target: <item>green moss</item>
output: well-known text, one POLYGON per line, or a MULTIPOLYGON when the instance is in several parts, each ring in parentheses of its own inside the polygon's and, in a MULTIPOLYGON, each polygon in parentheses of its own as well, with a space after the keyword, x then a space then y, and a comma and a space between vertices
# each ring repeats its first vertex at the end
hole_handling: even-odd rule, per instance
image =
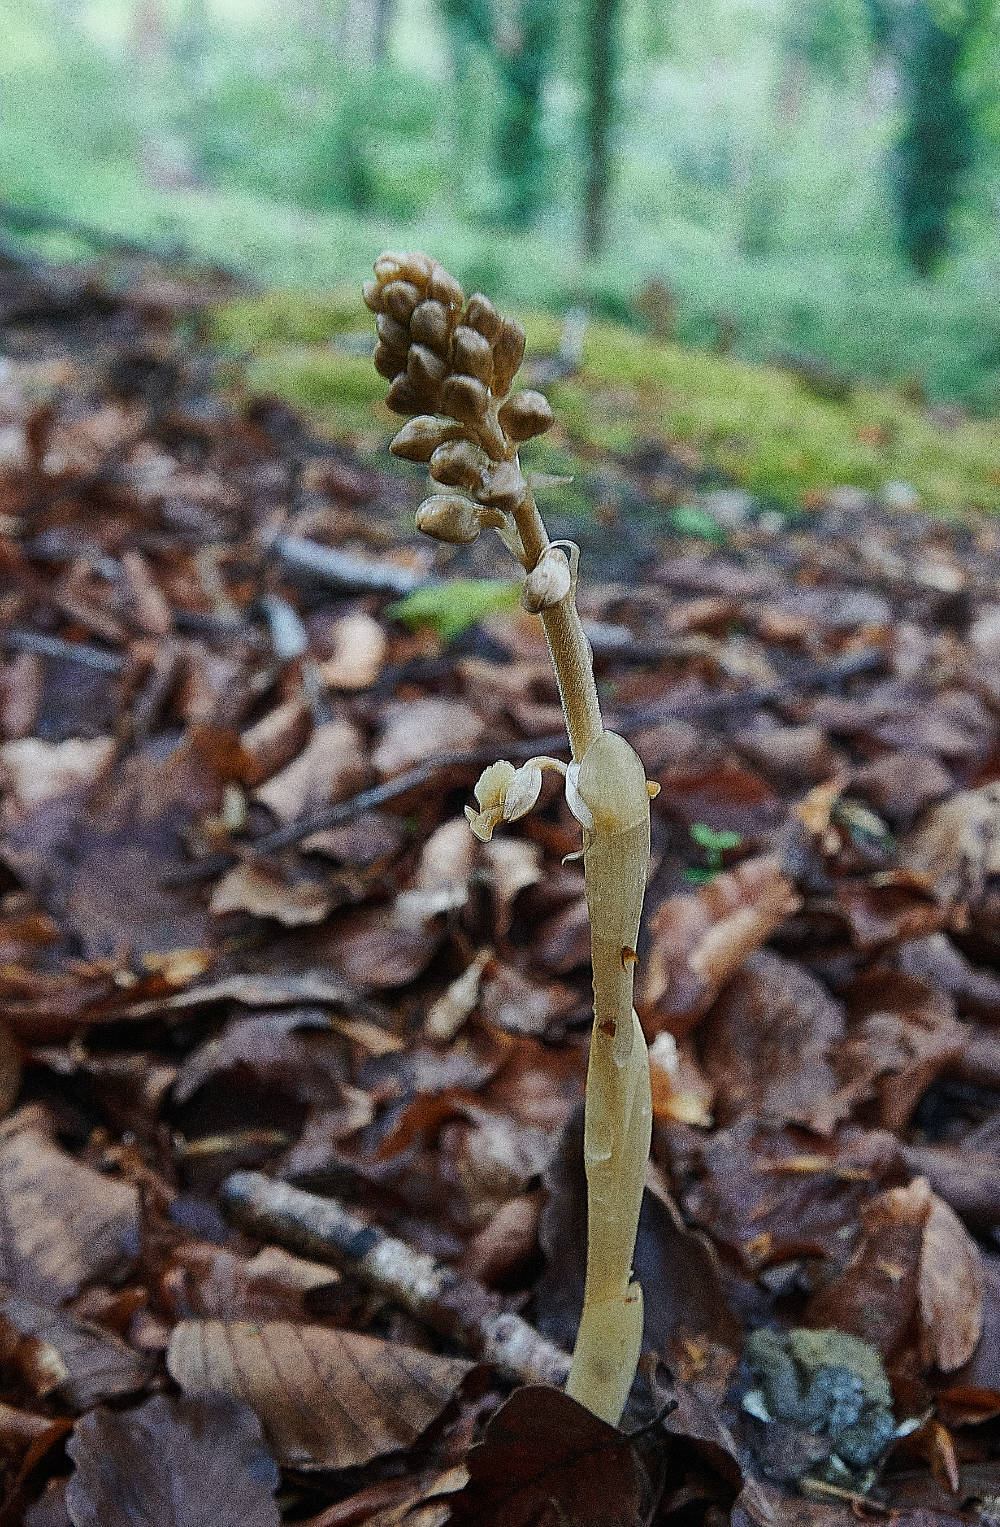
POLYGON ((384 406, 385 382, 375 371, 369 359, 337 352, 327 347, 287 346, 262 355, 246 366, 243 381, 250 393, 280 397, 306 412, 320 432, 333 438, 377 434, 379 447, 387 443, 393 431, 391 417, 384 406))
MULTIPOLYGON (((584 512, 589 504, 582 479, 602 454, 626 455, 644 441, 680 443, 695 450, 704 464, 770 502, 788 508, 806 506, 834 486, 854 486, 877 494, 890 480, 911 483, 928 511, 959 516, 970 507, 1000 514, 1000 421, 968 419, 946 425, 893 390, 856 385, 842 402, 816 396, 791 372, 662 342, 614 325, 592 325, 587 332, 582 373, 546 388, 557 414, 557 430, 525 448, 524 463, 528 470, 578 478, 573 486, 541 489, 547 508, 563 513, 584 512)), ((332 333, 371 331, 372 320, 353 286, 326 293, 274 291, 226 305, 213 315, 212 336, 221 347, 251 356, 245 383, 254 392, 278 394, 311 414, 318 428, 335 436, 364 434, 380 450, 398 425, 384 408, 385 384, 365 356, 344 353, 328 346, 332 333)), ((532 312, 522 317, 528 336, 528 361, 558 349, 561 319, 532 312)))
POLYGON ((257 352, 275 345, 302 344, 322 344, 333 334, 368 329, 371 322, 370 315, 362 302, 359 289, 353 284, 325 292, 276 289, 217 307, 211 317, 209 332, 212 343, 240 353, 257 352))
POLYGON ((792 374, 773 366, 758 366, 647 339, 629 330, 596 325, 588 333, 582 374, 552 388, 552 402, 573 446, 625 451, 648 439, 679 441, 700 451, 705 462, 754 492, 790 506, 809 502, 810 496, 835 486, 851 485, 878 493, 886 482, 900 480, 913 484, 926 508, 938 513, 959 514, 969 506, 1000 513, 1000 422, 970 419, 946 425, 890 389, 856 387, 842 403, 816 397, 792 374))

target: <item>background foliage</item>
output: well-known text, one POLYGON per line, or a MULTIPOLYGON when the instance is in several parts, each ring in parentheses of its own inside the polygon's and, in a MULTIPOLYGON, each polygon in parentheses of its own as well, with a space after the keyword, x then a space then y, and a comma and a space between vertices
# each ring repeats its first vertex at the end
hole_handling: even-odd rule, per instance
MULTIPOLYGON (((61 213, 118 233, 192 249, 271 282, 320 288, 358 279, 384 244, 431 244, 469 286, 483 286, 504 300, 559 311, 582 301, 594 313, 756 359, 790 353, 992 413, 1000 396, 1000 258, 996 238, 1000 180, 999 31, 994 0, 710 0, 699 7, 634 0, 419 0, 0 0, 0 202, 61 213), (610 23, 603 46, 594 45, 596 10, 610 23)), ((80 247, 59 232, 47 234, 47 253, 73 253, 80 247)))

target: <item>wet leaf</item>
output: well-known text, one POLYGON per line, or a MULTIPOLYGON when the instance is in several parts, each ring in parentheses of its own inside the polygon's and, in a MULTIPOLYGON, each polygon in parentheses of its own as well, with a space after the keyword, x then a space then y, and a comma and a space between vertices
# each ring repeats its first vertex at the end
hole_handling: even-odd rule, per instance
POLYGON ((637 1462, 629 1440, 561 1392, 538 1385, 518 1389, 489 1423, 483 1442, 468 1453, 469 1482, 459 1494, 449 1497, 454 1527, 540 1527, 553 1521, 571 1527, 634 1527, 647 1516, 640 1516, 641 1497, 637 1462))
POLYGON ((170 1373, 188 1396, 222 1392, 247 1403, 256 1412, 281 1463, 301 1468, 343 1468, 361 1465, 380 1455, 409 1447, 445 1406, 471 1365, 464 1361, 434 1357, 414 1349, 351 1332, 277 1322, 249 1322, 181 1321, 174 1330, 167 1356, 170 1373))
POLYGON ((76 1468, 67 1488, 66 1502, 73 1527, 164 1527, 167 1522, 200 1527, 277 1527, 281 1517, 273 1495, 279 1473, 261 1437, 259 1421, 247 1406, 217 1395, 210 1398, 172 1400, 157 1395, 137 1409, 118 1414, 98 1409, 79 1420, 66 1448, 76 1468))
POLYGON ((0 1242, 0 1279, 30 1299, 53 1305, 75 1294, 84 1282, 125 1274, 139 1254, 139 1211, 137 1189, 77 1163, 50 1139, 33 1111, 25 1110, 9 1119, 0 1131, 0 1194, 5 1232, 0 1242))

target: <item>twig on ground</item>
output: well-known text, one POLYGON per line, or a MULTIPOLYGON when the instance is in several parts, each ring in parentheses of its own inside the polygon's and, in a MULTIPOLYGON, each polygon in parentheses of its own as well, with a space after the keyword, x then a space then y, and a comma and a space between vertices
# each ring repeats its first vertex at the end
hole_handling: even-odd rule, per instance
POLYGON ((570 1368, 570 1358, 517 1314, 503 1310, 500 1298, 475 1280, 462 1277, 433 1258, 369 1225, 336 1199, 321 1198, 255 1172, 242 1171, 229 1175, 219 1193, 225 1214, 248 1235, 282 1245, 305 1257, 338 1265, 372 1290, 396 1303, 429 1327, 459 1343, 466 1350, 494 1364, 508 1377, 523 1383, 564 1384, 570 1368))

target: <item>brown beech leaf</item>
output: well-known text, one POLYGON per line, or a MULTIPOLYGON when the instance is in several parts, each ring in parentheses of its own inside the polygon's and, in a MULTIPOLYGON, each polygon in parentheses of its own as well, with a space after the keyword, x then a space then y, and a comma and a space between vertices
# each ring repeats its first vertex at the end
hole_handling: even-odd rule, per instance
POLYGON ((176 1102, 186 1103, 203 1085, 220 1076, 237 1072, 249 1073, 258 1086, 272 1086, 312 1106, 334 1107, 341 1101, 341 1083, 347 1076, 344 1041, 331 1027, 324 1011, 318 1008, 291 1009, 230 1019, 220 1035, 191 1050, 176 1077, 173 1090, 176 1102))
MULTIPOLYGON (((661 1135, 674 1163, 683 1162, 688 1180, 680 1199, 687 1218, 710 1233, 714 1242, 731 1249, 754 1276, 763 1268, 804 1255, 827 1258, 836 1267, 850 1251, 849 1228, 856 1224, 861 1207, 886 1187, 905 1181, 908 1176, 895 1138, 883 1131, 865 1131, 845 1125, 831 1139, 822 1139, 796 1126, 775 1127, 753 1118, 743 1118, 728 1129, 709 1136, 674 1125, 665 1127, 661 1135)), ((655 1143, 659 1158, 661 1133, 658 1128, 655 1143)))
POLYGON ((271 810, 281 823, 290 823, 305 814, 319 810, 331 802, 344 798, 363 785, 366 772, 365 756, 361 734, 346 720, 335 720, 316 727, 308 743, 293 761, 256 790, 255 797, 271 810))
POLYGON ((0 1302, 0 1331, 4 1332, 5 1361, 14 1365, 39 1397, 54 1390, 73 1410, 80 1412, 104 1400, 126 1395, 142 1389, 152 1373, 152 1360, 136 1352, 107 1330, 62 1311, 54 1311, 14 1294, 0 1302))
POLYGON ((281 1463, 300 1468, 344 1468, 362 1465, 383 1454, 409 1447, 445 1406, 472 1365, 465 1361, 436 1357, 414 1349, 351 1332, 283 1322, 233 1323, 187 1320, 177 1324, 166 1356, 170 1373, 187 1395, 222 1392, 248 1403, 258 1415, 281 1463))
POLYGON ((454 1527, 576 1527, 633 1527, 646 1516, 640 1516, 641 1497, 638 1463, 628 1438, 557 1389, 533 1384, 517 1390, 489 1422, 483 1441, 468 1453, 469 1481, 461 1492, 449 1497, 454 1527))
POLYGON ((356 611, 342 617, 333 623, 329 633, 332 649, 331 656, 319 666, 320 677, 329 688, 353 691, 369 688, 378 677, 386 653, 387 639, 382 623, 363 611, 356 611))
POLYGON ((96 1409, 79 1420, 65 1449, 76 1466, 66 1490, 66 1502, 73 1527, 167 1527, 168 1523, 186 1527, 278 1527, 280 1515, 273 1493, 278 1483, 278 1470, 261 1436, 260 1423, 250 1408, 225 1397, 173 1400, 157 1395, 135 1410, 116 1413, 96 1409))
POLYGON ((58 744, 28 737, 6 743, 0 749, 0 764, 8 791, 4 804, 5 822, 17 821, 46 801, 72 790, 91 786, 106 770, 117 749, 117 742, 111 736, 88 739, 72 738, 58 744))
POLYGON ((939 1413, 946 1424, 960 1426, 988 1419, 1000 1413, 1000 1258, 980 1253, 983 1284, 983 1327, 981 1336, 968 1362, 960 1369, 951 1373, 944 1387, 937 1390, 939 1413))
POLYGON ((805 1323, 818 1327, 833 1325, 872 1343, 884 1357, 892 1357, 911 1342, 914 1319, 922 1364, 950 1372, 968 1362, 981 1335, 983 1316, 983 1273, 978 1248, 953 1211, 932 1192, 926 1179, 917 1177, 905 1188, 891 1189, 861 1208, 863 1239, 846 1271, 808 1303, 805 1323))
POLYGON ((265 865, 244 863, 236 866, 222 877, 213 890, 209 909, 216 915, 241 911, 265 918, 272 918, 289 928, 322 922, 332 906, 331 899, 319 882, 310 878, 289 879, 265 865))
POLYGON ((312 714, 307 704, 298 696, 277 706, 241 734, 240 742, 246 761, 243 783, 249 788, 258 787, 275 774, 287 767, 307 743, 312 729, 312 714))
POLYGON ((485 731, 484 723, 468 705, 459 700, 428 698, 425 699, 393 701, 386 707, 384 732, 373 755, 373 763, 383 780, 394 776, 436 754, 446 754, 473 748, 481 741, 485 731))
POLYGON ((650 925, 652 941, 647 963, 641 974, 636 1005, 648 1034, 667 1027, 679 1037, 706 1011, 727 979, 735 974, 749 954, 763 945, 784 919, 801 907, 801 900, 775 856, 767 855, 743 862, 732 871, 719 874, 696 894, 670 897, 657 908, 650 925))
POLYGON ((232 1320, 306 1320, 305 1296, 311 1289, 331 1287, 341 1276, 332 1268, 298 1258, 278 1247, 266 1247, 250 1260, 207 1243, 197 1242, 184 1245, 175 1252, 161 1285, 167 1301, 177 1319, 191 1318, 232 1320))
POLYGON ((109 1178, 75 1161, 55 1144, 41 1126, 41 1115, 33 1110, 22 1110, 0 1128, 0 1207, 5 1232, 0 1239, 0 1279, 21 1294, 51 1305, 73 1296, 85 1281, 120 1276, 136 1260, 140 1244, 138 1193, 133 1186, 109 1178))
POLYGON ((939 903, 949 906, 974 901, 981 895, 986 877, 1000 873, 1000 784, 993 783, 977 790, 959 792, 934 808, 900 844, 900 864, 925 881, 939 903))
POLYGON ((952 999, 940 989, 897 969, 877 968, 861 974, 846 992, 849 1020, 847 1035, 837 1054, 837 1070, 846 1093, 856 1099, 874 1095, 879 1099, 881 1124, 895 1131, 904 1128, 918 1100, 943 1069, 963 1052, 968 1036, 965 1026, 956 1019, 952 999))
POLYGON ((229 733, 206 727, 193 729, 167 757, 153 744, 128 758, 91 798, 84 813, 78 790, 42 805, 11 831, 2 851, 8 864, 76 937, 86 958, 108 956, 128 944, 132 957, 184 948, 206 948, 210 940, 207 913, 191 899, 161 888, 161 881, 183 862, 179 836, 199 812, 218 812, 230 764, 229 733))
POLYGON ((843 1012, 820 984, 802 968, 768 950, 759 950, 748 958, 738 978, 726 987, 697 1034, 697 1046, 706 1073, 715 1086, 715 1111, 718 1124, 725 1126, 744 1114, 757 1114, 782 1122, 806 1124, 828 1135, 849 1108, 849 1101, 837 1107, 832 1097, 838 1088, 830 1060, 843 1036, 843 1012))
POLYGON ((918 1292, 921 1327, 921 1354, 925 1363, 947 1373, 962 1367, 970 1358, 982 1334, 984 1284, 983 1271, 979 1249, 953 1210, 936 1195, 931 1193, 931 1208, 924 1230, 918 1277, 918 1292))

